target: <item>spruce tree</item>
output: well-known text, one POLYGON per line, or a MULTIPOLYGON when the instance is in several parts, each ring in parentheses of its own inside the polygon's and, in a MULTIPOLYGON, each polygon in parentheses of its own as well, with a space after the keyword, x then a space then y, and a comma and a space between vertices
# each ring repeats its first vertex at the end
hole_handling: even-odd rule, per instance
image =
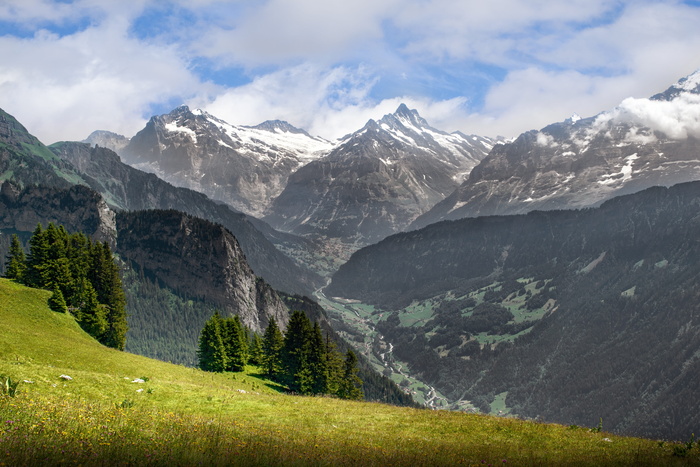
POLYGON ((337 344, 326 335, 326 342, 325 346, 326 352, 326 358, 328 370, 328 386, 327 391, 328 393, 337 395, 340 388, 341 381, 344 373, 344 366, 345 364, 343 356, 337 349, 337 344))
POLYGON ((200 334, 199 343, 199 347, 197 353, 199 361, 199 366, 202 370, 216 372, 222 372, 226 370, 227 364, 227 356, 222 337, 221 328, 222 320, 217 310, 206 323, 200 334))
POLYGON ((65 313, 67 312, 67 307, 66 302, 60 288, 55 287, 51 296, 48 301, 48 305, 53 311, 65 313))
POLYGON ((292 313, 284 339, 283 360, 285 379, 291 390, 296 391, 301 391, 299 379, 307 376, 308 371, 304 367, 311 331, 311 325, 309 320, 303 312, 297 310, 292 313))
POLYGON ((258 333, 253 332, 249 345, 249 364, 258 366, 262 365, 263 359, 263 350, 262 339, 258 333))
POLYGON ((226 350, 227 360, 227 370, 237 372, 243 371, 247 362, 247 339, 245 329, 238 316, 233 316, 222 320, 221 335, 226 350))
POLYGON ((282 352, 284 345, 284 338, 273 316, 270 320, 263 337, 263 354, 261 364, 266 375, 271 378, 275 379, 279 377, 283 371, 282 352))
POLYGON ((310 381, 310 386, 302 389, 302 393, 309 394, 323 394, 328 392, 328 379, 329 381, 327 354, 323 337, 319 325, 315 322, 307 340, 305 353, 306 357, 304 365, 308 370, 311 376, 310 381))
POLYGON ((361 388, 362 384, 362 380, 357 375, 359 370, 357 366, 357 358, 352 350, 348 350, 346 356, 344 367, 343 377, 341 378, 339 390, 337 394, 342 399, 361 400, 364 396, 361 388))
POLYGON ((16 281, 22 283, 24 278, 27 267, 26 264, 26 256, 17 235, 13 233, 10 248, 8 256, 6 258, 5 277, 16 281))
POLYGON ((34 230, 29 242, 30 250, 27 260, 27 270, 24 278, 24 282, 27 286, 42 288, 43 271, 49 258, 48 252, 49 248, 48 239, 40 223, 34 230))
POLYGON ((101 341, 108 327, 107 318, 106 306, 99 303, 96 293, 90 282, 84 279, 82 283, 80 297, 79 301, 80 305, 76 317, 79 324, 85 331, 99 341, 101 341))

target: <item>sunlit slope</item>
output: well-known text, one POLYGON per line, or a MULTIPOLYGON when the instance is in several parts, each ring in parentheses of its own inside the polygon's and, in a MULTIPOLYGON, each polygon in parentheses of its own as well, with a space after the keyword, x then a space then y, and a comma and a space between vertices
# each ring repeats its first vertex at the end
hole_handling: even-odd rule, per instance
POLYGON ((0 396, 0 464, 16 465, 74 463, 111 465, 115 464, 230 465, 414 465, 497 464, 532 465, 686 465, 699 461, 697 444, 681 458, 672 454, 685 446, 616 436, 593 430, 458 413, 400 408, 380 404, 283 395, 252 374, 212 374, 107 349, 83 333, 69 315, 54 313, 45 305, 50 293, 29 289, 0 278, 0 374, 23 381, 16 397, 0 396))

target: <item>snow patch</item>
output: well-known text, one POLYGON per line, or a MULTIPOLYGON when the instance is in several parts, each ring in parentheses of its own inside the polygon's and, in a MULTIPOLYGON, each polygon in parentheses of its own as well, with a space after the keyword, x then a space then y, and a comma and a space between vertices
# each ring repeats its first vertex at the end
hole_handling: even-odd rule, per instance
POLYGON ((197 144, 197 137, 196 133, 192 129, 185 127, 178 126, 176 122, 172 122, 164 125, 164 127, 167 131, 175 133, 179 132, 188 135, 194 144, 197 144))

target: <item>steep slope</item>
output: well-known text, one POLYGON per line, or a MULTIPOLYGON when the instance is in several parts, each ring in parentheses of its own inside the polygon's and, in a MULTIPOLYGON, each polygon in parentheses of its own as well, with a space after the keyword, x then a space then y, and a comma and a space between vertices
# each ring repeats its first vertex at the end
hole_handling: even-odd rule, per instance
POLYGON ((136 270, 141 269, 147 276, 154 277, 183 296, 195 298, 212 303, 227 313, 238 315, 246 326, 257 332, 263 332, 272 317, 284 328, 289 319, 289 312, 281 300, 268 284, 256 276, 248 265, 241 249, 234 236, 222 226, 174 210, 156 211, 124 212, 118 214, 118 252, 122 258, 133 263, 136 270))
POLYGON ((540 130, 525 132, 511 143, 497 146, 471 173, 468 179, 453 193, 413 223, 412 228, 419 228, 440 220, 486 215, 522 213, 537 209, 556 209, 595 206, 612 197, 635 192, 651 186, 669 186, 678 183, 700 179, 700 128, 697 123, 700 110, 700 70, 675 84, 666 91, 649 99, 627 99, 614 109, 591 118, 581 119, 576 116, 563 122, 553 124, 540 130))
MULTIPOLYGON (((292 293, 309 294, 320 284, 320 278, 315 274, 303 269, 277 249, 267 238, 276 236, 274 232, 260 232, 263 227, 260 222, 234 211, 227 206, 213 202, 207 196, 185 188, 178 188, 160 179, 153 174, 149 174, 124 164, 114 152, 103 147, 92 147, 88 144, 72 142, 60 142, 49 147, 56 154, 76 167, 87 180, 91 187, 101 193, 114 208, 129 210, 160 209, 175 209, 222 225, 232 232, 240 244, 252 269, 277 289, 292 293)), ((287 235, 280 239, 296 249, 306 248, 303 240, 287 235)))
POLYGON ((287 183, 287 177, 300 166, 330 151, 332 144, 280 121, 270 121, 254 127, 233 126, 201 110, 191 111, 188 107, 182 106, 165 115, 154 116, 142 130, 134 136, 120 154, 127 163, 146 171, 155 173, 165 180, 178 186, 190 188, 206 194, 213 199, 222 201, 245 213, 260 217, 272 199, 279 194, 287 183))
POLYGON ((83 232, 96 240, 109 242, 113 247, 116 242, 116 231, 115 214, 108 206, 99 194, 87 187, 77 185, 66 189, 32 186, 22 189, 10 182, 6 181, 0 186, 0 230, 6 230, 24 232, 32 232, 40 222, 45 226, 50 222, 63 225, 71 232, 83 232))
POLYGON ((70 165, 64 163, 12 116, 0 109, 0 182, 10 180, 20 187, 36 184, 64 188, 76 184, 87 184, 70 165))
POLYGON ((591 426, 602 416, 607 430, 656 437, 685 438, 700 425, 700 417, 688 408, 688 398, 698 385, 700 328, 698 292, 700 288, 700 242, 700 181, 665 188, 653 188, 605 202, 600 208, 577 211, 535 211, 526 215, 485 217, 437 223, 420 230, 394 236, 357 252, 334 276, 326 294, 378 305, 383 317, 377 326, 400 360, 408 362, 410 369, 456 402, 468 400, 485 410, 505 401, 509 410, 520 415, 591 426))
POLYGON ((394 114, 385 115, 380 121, 370 120, 363 129, 346 137, 329 155, 309 163, 292 174, 285 189, 273 202, 265 219, 277 229, 305 235, 339 239, 343 242, 366 245, 401 230, 418 216, 451 193, 494 144, 490 139, 456 133, 450 134, 434 129, 414 111, 402 104, 394 114))

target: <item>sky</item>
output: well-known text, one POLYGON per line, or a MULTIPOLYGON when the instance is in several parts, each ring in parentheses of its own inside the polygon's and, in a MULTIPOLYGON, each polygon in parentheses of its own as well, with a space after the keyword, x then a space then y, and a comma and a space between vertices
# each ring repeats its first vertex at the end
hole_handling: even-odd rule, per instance
POLYGON ((313 134, 332 140, 361 128, 370 119, 378 119, 405 103, 438 129, 482 135, 511 137, 578 114, 586 118, 614 108, 626 99, 650 97, 700 68, 700 1, 654 0, 227 0, 0 0, 0 108, 13 115, 46 145, 61 140, 82 140, 95 130, 109 130, 131 137, 143 127, 151 116, 166 113, 182 104, 202 109, 234 125, 253 125, 272 119, 284 120, 313 134))

